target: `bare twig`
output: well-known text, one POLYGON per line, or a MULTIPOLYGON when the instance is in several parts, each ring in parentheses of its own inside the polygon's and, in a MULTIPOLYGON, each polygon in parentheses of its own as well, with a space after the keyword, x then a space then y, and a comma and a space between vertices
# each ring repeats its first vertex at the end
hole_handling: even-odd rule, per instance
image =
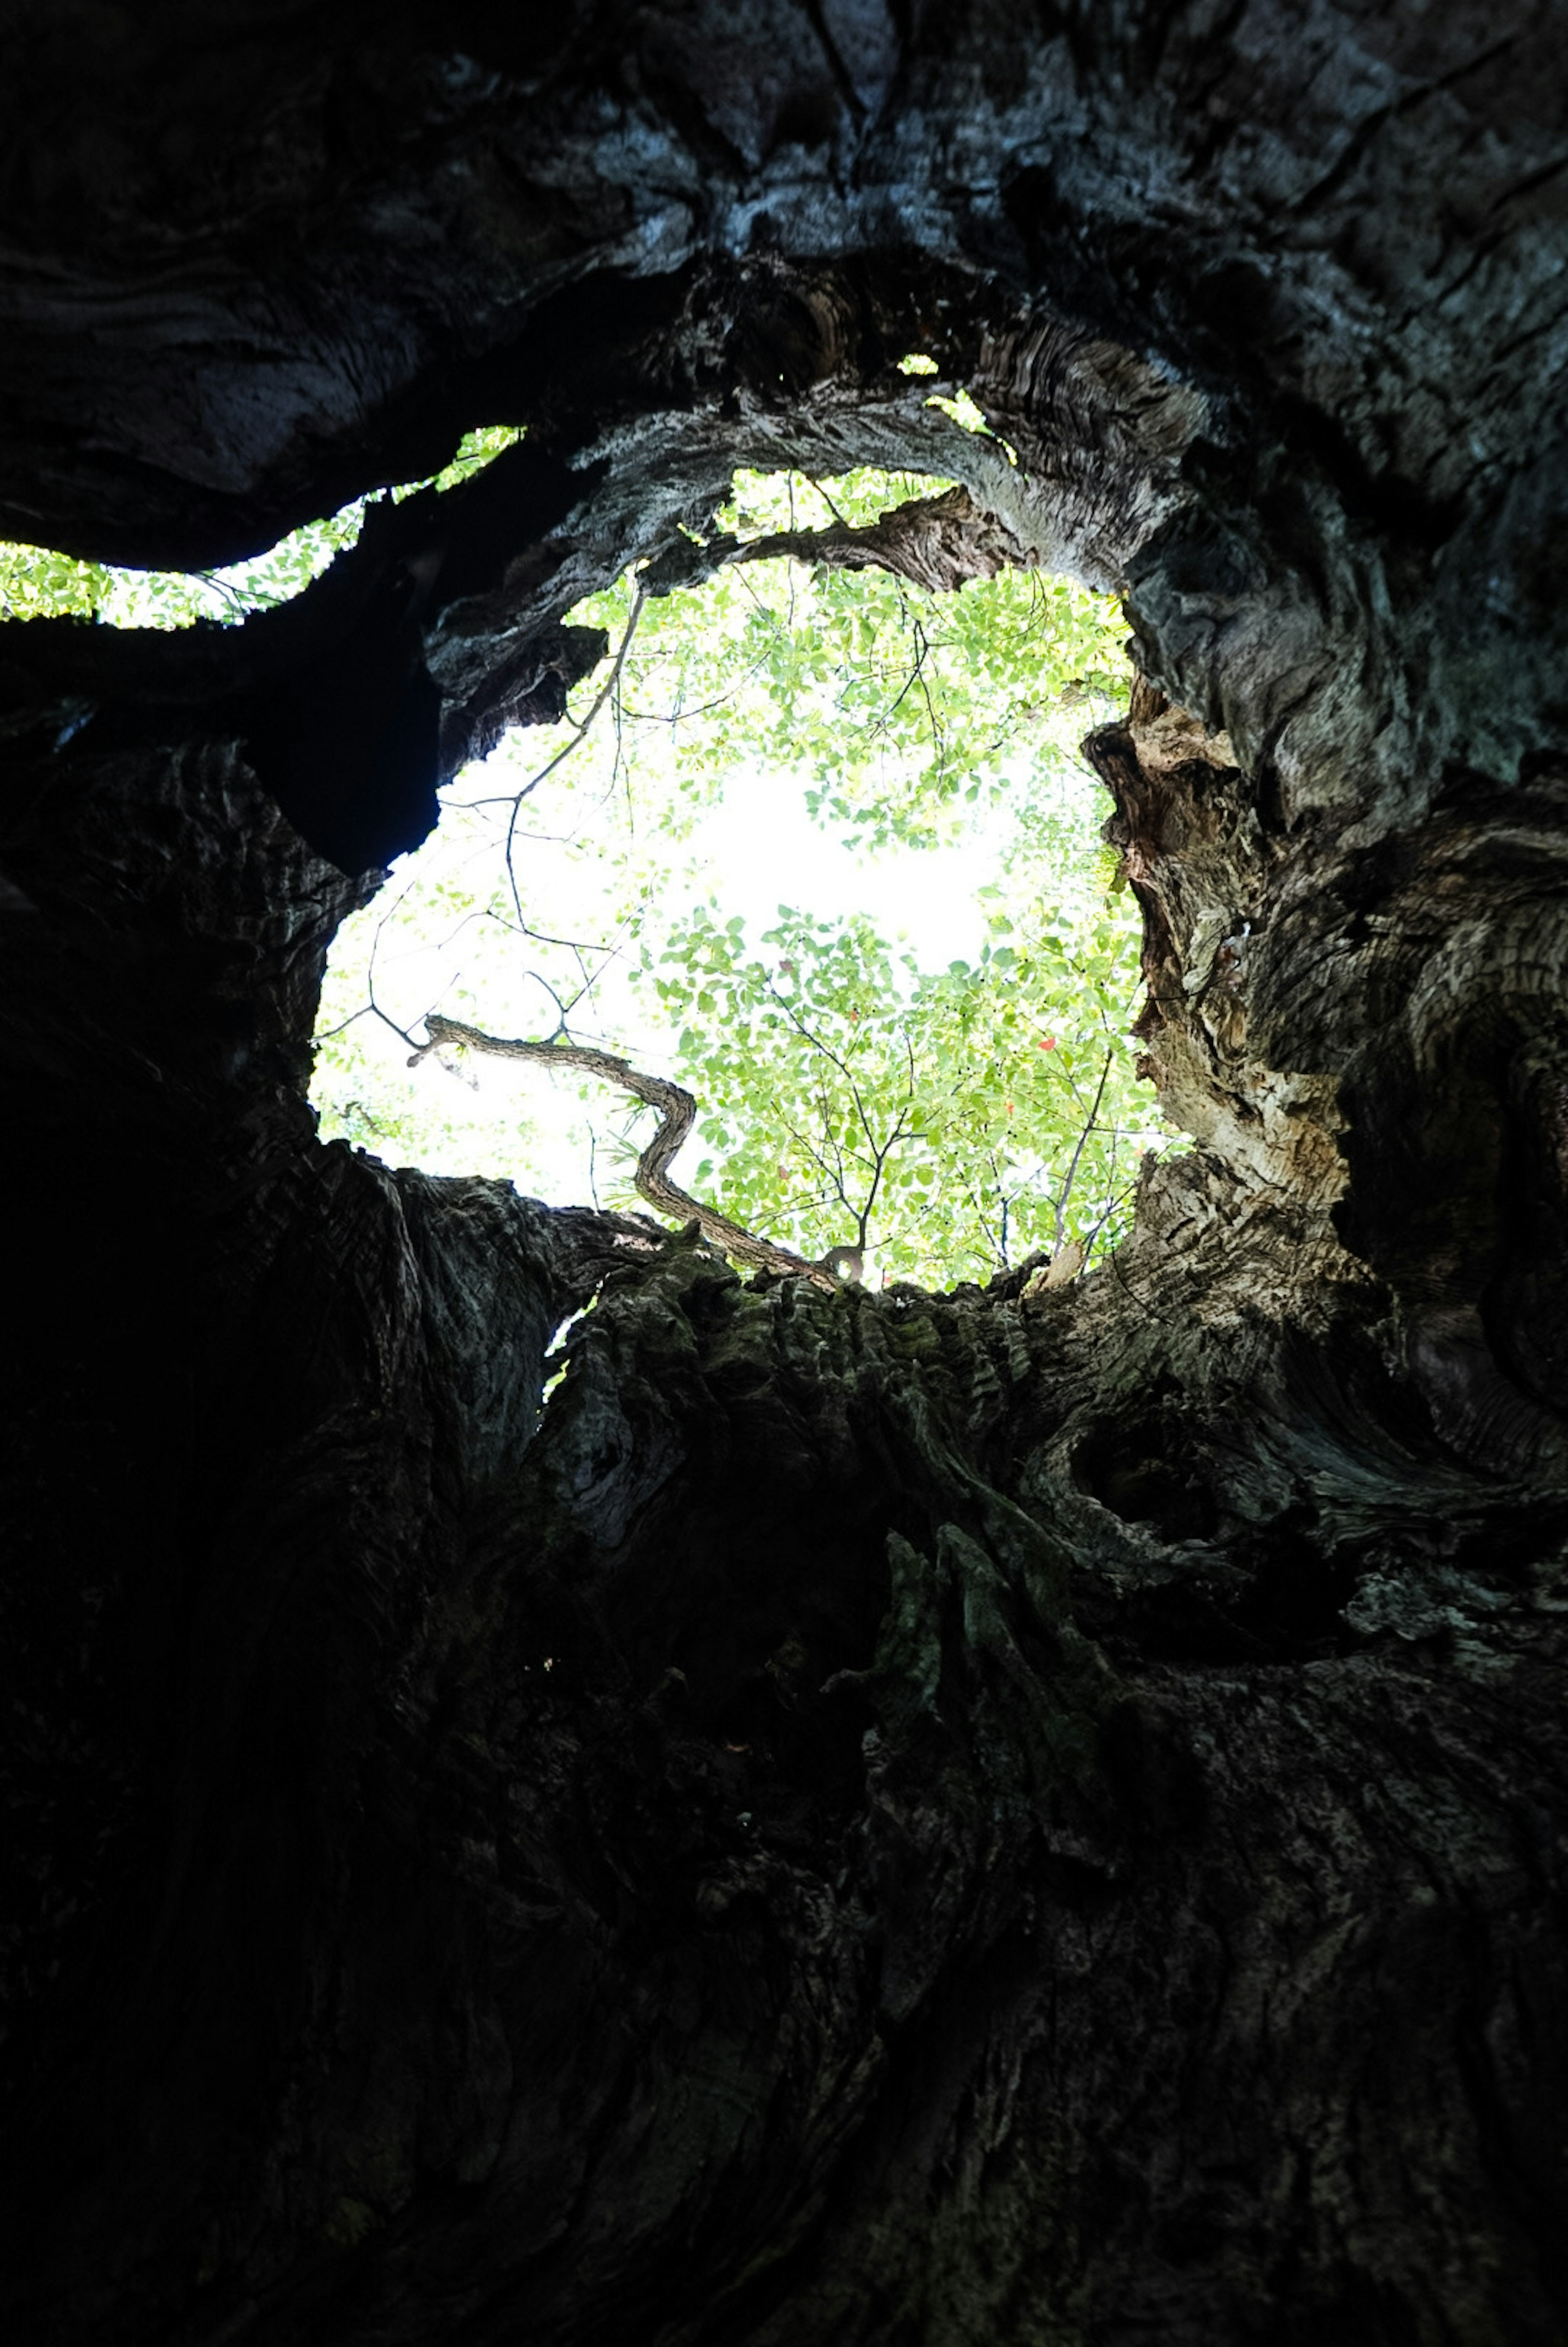
POLYGON ((1084 1261, 1086 1266, 1095 1242, 1113 1214, 1136 1190, 1137 1182, 1135 1178, 1117 1194, 1108 1200, 1104 1211, 1090 1231, 1084 1242, 1084 1261))
MULTIPOLYGON (((509 919, 491 908, 482 908, 477 914, 464 917, 491 919, 510 931, 535 942, 560 948, 577 954, 599 953, 612 958, 619 949, 603 942, 573 940, 555 937, 509 919)), ((456 933, 455 928, 443 942, 448 942, 456 933)))
POLYGON ((826 505, 835 522, 841 528, 847 530, 852 527, 818 479, 813 475, 804 474, 803 476, 826 505))
POLYGON ((371 1013, 372 1006, 367 1002, 332 1028, 324 1030, 317 1028, 313 1040, 317 1043, 336 1037, 360 1020, 371 1013))
POLYGON ((366 1008, 386 1025, 406 1043, 417 1050, 421 1048, 417 1046, 412 1034, 372 1000, 366 1008))
POLYGON ((925 693, 928 712, 934 729, 935 723, 928 690, 924 684, 923 672, 926 657, 930 648, 929 640, 918 617, 911 613, 910 618, 915 642, 915 661, 896 698, 866 732, 867 743, 874 742, 887 728, 902 702, 919 682, 925 693))
POLYGON ((1080 1132, 1054 1212, 1054 1245, 1059 1250, 1063 1245, 1066 1209, 1084 1149, 1092 1132, 1113 1061, 1114 1053, 1108 1050, 1093 1103, 1080 1132))
POLYGON ((514 796, 505 840, 504 860, 519 923, 524 920, 513 860, 514 844, 522 801, 534 793, 580 744, 618 685, 620 675, 646 603, 646 592, 640 586, 636 591, 626 627, 605 682, 583 719, 575 725, 572 738, 514 796))
POLYGON ((640 711, 623 705, 624 716, 634 723, 651 723, 673 725, 686 723, 724 705, 735 698, 765 664, 761 658, 746 669, 736 682, 708 701, 689 709, 682 707, 665 712, 640 711))

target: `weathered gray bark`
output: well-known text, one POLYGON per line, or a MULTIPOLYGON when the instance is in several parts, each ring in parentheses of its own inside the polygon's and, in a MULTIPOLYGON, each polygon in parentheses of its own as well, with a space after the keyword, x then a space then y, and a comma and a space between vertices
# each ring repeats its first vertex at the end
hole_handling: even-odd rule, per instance
POLYGON ((524 446, 453 497, 378 509, 362 546, 289 612, 175 643, 56 623, 5 630, 0 1034, 13 1101, 5 1611, 12 1873, 4 1932, 12 2323, 50 2347, 364 2347, 453 2340, 790 2347, 1287 2341, 1476 2347, 1563 2336, 1565 1424, 1564 534, 1562 18, 1553 10, 759 5, 557 10, 497 36, 477 12, 16 10, 4 145, 5 529, 148 563, 230 558, 368 486, 431 470, 469 423, 525 422, 524 446), (337 921, 430 819, 436 780, 504 723, 549 716, 596 651, 563 616, 631 559, 674 570, 736 464, 861 459, 962 473, 982 547, 1066 564, 1125 593, 1150 689, 1091 746, 1147 926, 1149 1065, 1199 1145, 1148 1174, 1132 1245, 1076 1289, 932 1297, 741 1282, 705 1249, 627 1222, 386 1168, 314 1137, 303 1092, 321 959, 337 921), (895 363, 916 347, 972 384, 1019 458, 950 434, 895 363), (543 1409, 552 1332, 596 1294, 543 1409))

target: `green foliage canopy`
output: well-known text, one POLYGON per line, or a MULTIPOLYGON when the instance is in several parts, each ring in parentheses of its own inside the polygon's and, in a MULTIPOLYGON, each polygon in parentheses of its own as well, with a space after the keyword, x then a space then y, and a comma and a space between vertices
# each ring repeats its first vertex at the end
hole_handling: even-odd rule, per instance
POLYGON ((924 1280, 987 1276, 1033 1251, 1052 1252, 1068 1238, 1085 1245, 1125 1203, 1148 1112, 1130 1043, 1126 927, 1115 913, 1033 928, 1023 948, 987 942, 977 960, 922 971, 914 952, 895 953, 863 916, 826 922, 787 907, 763 938, 767 959, 747 955, 740 920, 720 924, 705 907, 671 929, 657 960, 646 963, 665 1015, 681 1023, 676 1050, 681 1077, 710 1108, 697 1128, 708 1153, 690 1180, 734 1220, 814 1257, 840 1243, 872 1243, 886 1275, 924 1280))
MULTIPOLYGON (((291 599, 359 537, 368 499, 360 498, 337 513, 298 528, 264 554, 233 566, 200 573, 139 571, 86 561, 35 546, 0 541, 0 620, 63 615, 88 617, 118 626, 169 629, 188 626, 202 619, 237 625, 251 611, 291 599)), ((413 483, 388 491, 394 500, 424 485, 444 489, 474 473, 521 436, 513 427, 487 427, 466 435, 451 462, 430 484, 413 483)))
MULTIPOLYGON (((496 1030, 591 1039, 674 1074, 698 1096, 700 1162, 682 1178, 734 1220, 815 1256, 841 1243, 868 1245, 880 1275, 938 1284, 988 1274, 1037 1250, 1113 1242, 1124 1225, 1138 1158, 1160 1133, 1127 1034, 1136 990, 1137 920, 1094 832, 1096 791, 1074 758, 1076 734, 1122 704, 1128 678, 1114 605, 1065 580, 1019 570, 936 597, 881 570, 815 568, 780 559, 730 562, 699 586, 652 598, 633 572, 571 614, 606 630, 611 650, 556 730, 515 738, 452 786, 439 831, 340 938, 322 1004, 315 1092, 324 1131, 428 1164, 511 1173, 525 1185, 627 1205, 644 1117, 572 1076, 519 1081, 442 1056, 409 1072, 418 1020, 436 1007, 496 1030), (856 881, 947 853, 964 856, 973 945, 934 968, 895 923, 853 902, 856 881), (736 867, 709 852, 714 825, 742 792, 752 801, 740 866, 769 865, 786 804, 809 815, 840 909, 783 904, 732 910, 736 867), (550 1082, 565 1096, 554 1121, 544 1108, 550 1082)), ((229 619, 297 592, 360 531, 362 499, 248 563, 202 576, 122 572, 26 547, 0 547, 0 616, 60 611, 160 628, 229 619)), ((739 541, 875 520, 890 507, 951 484, 861 468, 830 480, 741 472, 710 528, 739 541)), ((468 436, 436 486, 466 477, 519 436, 501 426, 468 436)), ((964 431, 986 428, 963 395, 939 403, 964 431)))
MULTIPOLYGON (((411 1081, 372 1030, 390 1018, 410 1041, 426 1008, 501 1032, 596 1040, 680 1080, 698 1097, 700 1162, 680 1177, 733 1219, 810 1255, 863 1239, 881 1276, 939 1284, 988 1274, 1064 1240, 1106 1244, 1124 1228, 1139 1157, 1161 1133, 1128 1033, 1136 997, 1137 917, 1094 832, 1104 804, 1076 756, 1077 735, 1124 702, 1127 676, 1115 607, 1068 581, 1013 571, 935 597, 880 571, 830 570, 775 559, 729 564, 700 586, 652 599, 631 574, 571 615, 605 628, 611 650, 554 733, 518 736, 453 789, 421 889, 362 914, 331 980, 316 1087, 326 1129, 430 1161, 435 1063, 411 1081), (972 902, 972 948, 932 969, 897 924, 844 899, 890 868, 915 876, 957 854, 972 902), (790 905, 759 901, 789 810, 803 804, 817 826, 819 861, 790 905), (707 844, 744 806, 739 850, 715 863, 707 844)), ((547 1082, 576 1101, 588 1182, 605 1204, 635 1204, 630 1178, 647 1120, 567 1076, 541 1079, 448 1061, 444 1101, 471 1146, 472 1101, 452 1102, 456 1074, 505 1100, 492 1163, 555 1195, 569 1190, 537 1118, 547 1082)), ((947 484, 864 470, 828 481, 742 473, 713 528, 745 541, 846 521, 857 525, 947 484)))

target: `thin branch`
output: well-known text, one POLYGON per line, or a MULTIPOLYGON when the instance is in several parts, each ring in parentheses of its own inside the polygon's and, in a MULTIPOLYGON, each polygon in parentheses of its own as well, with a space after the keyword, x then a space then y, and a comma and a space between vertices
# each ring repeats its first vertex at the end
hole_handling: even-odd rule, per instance
POLYGON ((372 1011, 372 1006, 367 1002, 333 1028, 326 1030, 317 1029, 313 1040, 317 1042, 336 1037, 372 1011))
POLYGON ((847 530, 852 527, 815 476, 802 473, 802 477, 806 479, 820 497, 838 525, 847 530))
POLYGON ((616 688, 647 600, 646 590, 640 585, 636 591, 627 623, 606 680, 581 721, 575 724, 572 738, 514 796, 504 846, 504 860, 519 922, 524 921, 513 861, 513 854, 518 817, 523 801, 540 786, 581 743, 616 688))
POLYGON ((901 1116, 882 1150, 875 1154, 874 1173, 864 1207, 859 1217, 859 1243, 863 1250, 867 1243, 867 1232, 871 1214, 874 1208, 888 1158, 899 1141, 907 1136, 901 1116))
MULTIPOLYGON (((464 918, 484 918, 493 920, 514 934, 517 934, 530 940, 576 953, 601 953, 612 958, 620 948, 603 942, 573 940, 555 937, 509 919, 490 907, 464 918)), ((455 928, 443 943, 448 943, 456 933, 455 928)))
POLYGON ((366 1008, 378 1018, 412 1048, 419 1050, 412 1034, 383 1010, 372 1000, 366 1008))
POLYGON ((283 600, 280 596, 258 593, 247 597, 229 581, 224 579, 211 570, 194 574, 200 583, 225 597, 231 611, 244 620, 253 610, 271 608, 283 600))
POLYGON ((631 723, 667 725, 687 723, 732 701, 766 663, 759 658, 748 668, 735 683, 708 701, 688 710, 681 707, 667 712, 643 712, 623 706, 624 716, 631 723))
POLYGON ((787 1200, 777 1211, 758 1218, 757 1227, 759 1232, 778 1224, 795 1214, 812 1211, 830 1203, 830 1194, 825 1191, 813 1195, 797 1196, 787 1200))
POLYGON ((366 971, 367 1008, 412 1047, 412 1036, 382 1010, 375 996, 375 963, 382 934, 392 915, 410 892, 413 884, 410 883, 402 893, 394 905, 389 907, 378 922, 373 937, 366 971))
POLYGON ((853 1091, 854 1081, 847 1063, 821 1038, 808 1028, 787 998, 779 994, 770 982, 768 988, 769 996, 785 1013, 803 1039, 838 1071, 853 1091))
POLYGON ((588 1126, 589 1157, 589 1184, 590 1193, 596 1210, 602 1211, 596 1183, 596 1167, 597 1138, 596 1131, 590 1120, 588 1126))
POLYGON ((1051 1062, 1053 1069, 1066 1083, 1081 1111, 1084 1107, 1084 1097, 1062 1058, 1058 1054, 1051 1062))
POLYGON ((659 1112, 657 1131, 637 1159, 635 1182, 638 1194, 659 1211, 685 1221, 693 1220, 712 1243, 747 1266, 804 1277, 832 1292, 840 1284, 830 1271, 753 1234, 675 1185, 667 1170, 689 1133, 697 1109, 694 1096, 671 1081, 633 1068, 622 1056, 564 1040, 544 1041, 498 1038, 432 1011, 424 1021, 429 1041, 414 1048, 416 1061, 443 1043, 454 1044, 491 1055, 538 1064, 581 1070, 613 1084, 659 1112))
POLYGON ((1120 1194, 1108 1200, 1105 1209, 1084 1242, 1084 1266, 1087 1266, 1093 1246, 1113 1214, 1136 1190, 1137 1181, 1136 1177, 1125 1186, 1120 1194))
MULTIPOLYGON (((901 689, 890 705, 867 730, 864 737, 868 744, 875 741, 887 728, 900 705, 917 682, 921 682, 923 692, 923 666, 930 645, 920 619, 911 614, 911 624, 916 641, 915 661, 901 689)), ((930 694, 926 690, 927 713, 931 714, 930 694)), ((933 730, 936 722, 932 716, 933 730)))
POLYGON ((1054 1210, 1054 1245, 1059 1250, 1063 1245, 1065 1213, 1083 1152, 1094 1126, 1115 1054, 1108 1050, 1092 1107, 1082 1128, 1069 1164, 1066 1178, 1054 1210))

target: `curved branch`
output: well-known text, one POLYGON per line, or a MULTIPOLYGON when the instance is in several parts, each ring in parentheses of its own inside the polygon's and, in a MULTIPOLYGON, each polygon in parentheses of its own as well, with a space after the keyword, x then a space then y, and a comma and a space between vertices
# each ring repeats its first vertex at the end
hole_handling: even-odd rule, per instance
POLYGON ((565 1042, 501 1039, 433 1011, 424 1020, 430 1040, 416 1056, 443 1044, 458 1044, 492 1056, 582 1070, 620 1088, 659 1112, 657 1132, 638 1158, 635 1179, 637 1194, 661 1213, 697 1223, 705 1238, 749 1268, 809 1278, 820 1286, 832 1291, 841 1283, 830 1266, 845 1251, 837 1248, 819 1263, 809 1261, 748 1231, 679 1188, 668 1176, 667 1168, 688 1135, 697 1107, 693 1096, 671 1081, 636 1070, 622 1057, 588 1046, 565 1042))

